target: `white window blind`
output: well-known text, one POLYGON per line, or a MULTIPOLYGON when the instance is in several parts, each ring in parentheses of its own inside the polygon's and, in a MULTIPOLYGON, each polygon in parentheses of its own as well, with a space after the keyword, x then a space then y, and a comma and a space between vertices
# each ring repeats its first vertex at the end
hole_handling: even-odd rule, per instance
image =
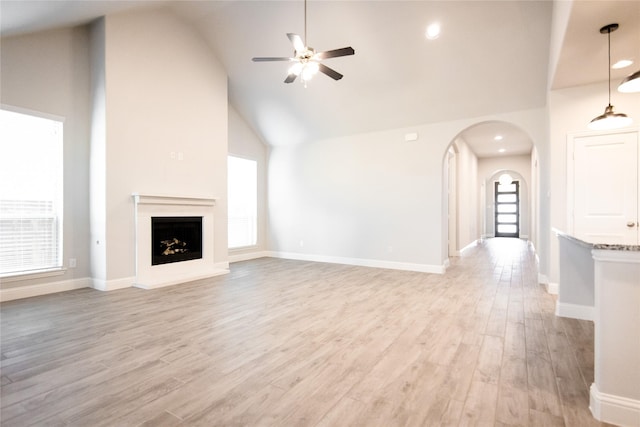
POLYGON ((257 161, 232 156, 228 156, 228 248, 236 248, 256 245, 257 241, 257 161))
POLYGON ((0 275, 9 275, 34 272, 61 267, 62 220, 63 126, 62 121, 0 109, 0 275))

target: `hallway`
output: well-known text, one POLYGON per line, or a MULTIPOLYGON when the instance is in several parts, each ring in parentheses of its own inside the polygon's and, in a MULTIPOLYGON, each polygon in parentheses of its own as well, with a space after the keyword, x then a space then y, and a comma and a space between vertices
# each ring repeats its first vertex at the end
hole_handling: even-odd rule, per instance
POLYGON ((485 425, 598 426, 588 410, 588 390, 593 378, 593 325, 589 322, 554 317, 555 299, 538 284, 533 249, 520 239, 487 239, 464 252, 443 275, 265 258, 232 264, 230 275, 149 291, 133 288, 105 293, 87 289, 3 303, 1 322, 2 348, 2 427, 50 424, 124 426, 196 425, 395 426, 485 425))

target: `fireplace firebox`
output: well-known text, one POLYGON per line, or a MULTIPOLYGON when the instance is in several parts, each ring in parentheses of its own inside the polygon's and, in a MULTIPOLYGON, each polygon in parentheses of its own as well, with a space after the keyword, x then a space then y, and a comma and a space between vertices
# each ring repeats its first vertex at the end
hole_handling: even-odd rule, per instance
POLYGON ((156 265, 198 259, 202 258, 202 217, 151 217, 151 245, 152 249, 151 260, 151 265, 156 265))

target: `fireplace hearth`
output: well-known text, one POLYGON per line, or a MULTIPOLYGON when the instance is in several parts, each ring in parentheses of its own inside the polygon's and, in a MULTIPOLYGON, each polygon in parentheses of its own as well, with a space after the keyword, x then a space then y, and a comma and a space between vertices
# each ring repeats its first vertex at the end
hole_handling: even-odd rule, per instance
POLYGON ((151 265, 157 265, 192 260, 202 258, 202 217, 151 217, 151 265))

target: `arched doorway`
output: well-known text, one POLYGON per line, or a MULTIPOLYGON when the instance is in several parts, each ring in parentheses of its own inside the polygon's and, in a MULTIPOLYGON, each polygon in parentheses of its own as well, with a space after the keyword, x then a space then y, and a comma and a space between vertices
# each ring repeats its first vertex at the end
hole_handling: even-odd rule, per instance
POLYGON ((532 140, 526 132, 509 122, 497 121, 485 121, 470 126, 461 131, 449 144, 443 160, 444 181, 443 194, 447 196, 447 220, 444 242, 448 242, 448 256, 456 256, 467 246, 483 238, 494 237, 496 229, 495 184, 500 174, 508 171, 518 180, 519 202, 516 214, 518 223, 518 238, 529 239, 537 217, 533 211, 537 205, 532 198, 532 189, 537 187, 537 155, 532 140))

